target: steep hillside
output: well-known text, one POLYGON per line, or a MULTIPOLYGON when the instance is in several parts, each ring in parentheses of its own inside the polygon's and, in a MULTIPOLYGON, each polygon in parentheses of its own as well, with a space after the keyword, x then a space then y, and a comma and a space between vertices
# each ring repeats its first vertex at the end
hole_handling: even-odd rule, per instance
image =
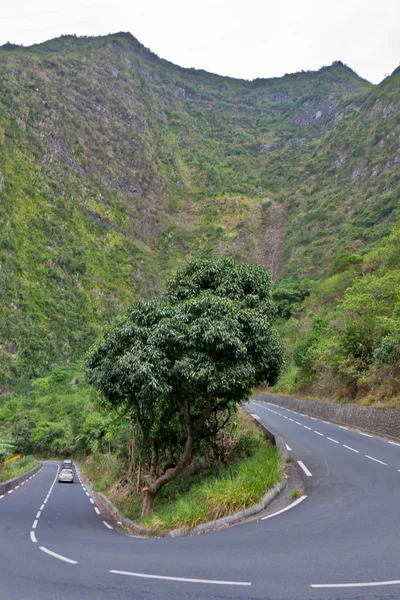
POLYGON ((100 330, 134 299, 160 292, 165 277, 187 258, 197 255, 231 254, 240 260, 263 263, 275 276, 325 276, 339 251, 362 251, 388 233, 395 220, 399 194, 400 127, 399 120, 399 71, 374 87, 340 62, 313 72, 303 72, 269 80, 242 81, 176 66, 155 56, 129 34, 118 34, 101 38, 64 37, 25 49, 8 45, 0 49, 0 337, 0 380, 4 390, 14 376, 39 374, 53 363, 81 356, 100 330))

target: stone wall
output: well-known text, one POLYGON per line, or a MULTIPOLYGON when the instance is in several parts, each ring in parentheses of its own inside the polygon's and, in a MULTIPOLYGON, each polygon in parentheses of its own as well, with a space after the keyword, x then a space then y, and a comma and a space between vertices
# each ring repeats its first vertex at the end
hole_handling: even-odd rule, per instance
POLYGON ((381 409, 344 404, 328 403, 328 402, 304 400, 288 397, 269 394, 256 393, 251 397, 256 401, 266 401, 312 416, 343 425, 357 428, 372 433, 389 437, 400 441, 400 411, 388 409, 381 409))

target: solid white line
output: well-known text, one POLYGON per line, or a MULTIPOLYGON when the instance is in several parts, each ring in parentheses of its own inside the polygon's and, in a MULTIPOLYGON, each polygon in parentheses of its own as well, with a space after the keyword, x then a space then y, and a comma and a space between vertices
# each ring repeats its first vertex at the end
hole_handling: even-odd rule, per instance
POLYGON ((312 474, 304 464, 302 461, 297 461, 299 465, 307 476, 312 476, 312 474))
POLYGON ((372 435, 359 431, 358 430, 358 434, 363 435, 363 436, 371 438, 375 436, 372 436, 372 435))
POLYGON ((194 583, 200 583, 211 584, 224 585, 247 586, 251 586, 251 582, 228 581, 216 580, 196 579, 176 577, 155 575, 145 574, 141 573, 129 572, 115 570, 111 570, 108 572, 115 574, 125 575, 135 577, 154 579, 159 579, 164 580, 185 582, 194 583))
POLYGON ((372 460, 385 466, 388 466, 387 463, 381 461, 368 455, 364 455, 368 458, 372 460))
POLYGON ((109 529, 113 529, 114 528, 105 521, 102 521, 105 526, 109 529))
POLYGON ((324 436, 325 435, 315 430, 314 431, 315 433, 320 436, 324 436))
POLYGON ((94 507, 95 512, 98 514, 100 514, 100 510, 96 507, 94 507))
POLYGON ((32 531, 30 533, 30 538, 33 543, 37 543, 37 539, 36 538, 35 533, 36 532, 32 531))
POLYGON ((77 564, 77 561, 73 560, 58 554, 44 547, 40 547, 41 550, 46 553, 58 559, 71 564, 77 564))
POLYGON ((388 443, 392 445, 399 446, 400 448, 400 443, 393 442, 389 441, 388 443))
POLYGON ((32 528, 32 529, 36 529, 38 522, 36 519, 33 523, 32 528))
POLYGON ((304 428, 311 431, 313 429, 309 427, 304 425, 304 428))
POLYGON ((338 425, 339 428, 346 430, 348 430, 348 428, 344 426, 338 425))
POLYGON ((311 588, 343 588, 366 587, 378 586, 393 585, 400 585, 400 580, 394 580, 392 581, 371 582, 365 583, 358 583, 336 584, 311 584, 311 588))
POLYGON ((344 447, 354 452, 359 453, 359 451, 353 448, 343 444, 343 448, 344 447))
POLYGON ((328 437, 327 438, 327 439, 337 444, 339 443, 338 441, 332 438, 328 437))
POLYGON ((291 451, 291 449, 287 443, 286 445, 286 449, 289 451, 291 451))
POLYGON ((270 515, 264 517, 263 516, 261 520, 266 520, 276 516, 292 508, 307 498, 308 497, 304 495, 297 499, 291 504, 285 508, 278 511, 270 515))

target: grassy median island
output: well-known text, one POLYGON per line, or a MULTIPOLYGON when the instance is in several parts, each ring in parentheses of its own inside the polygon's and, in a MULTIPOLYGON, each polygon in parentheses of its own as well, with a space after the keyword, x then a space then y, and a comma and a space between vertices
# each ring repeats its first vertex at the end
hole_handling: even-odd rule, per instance
POLYGON ((0 474, 0 482, 4 482, 19 476, 26 472, 27 472, 34 468, 37 464, 37 462, 33 456, 25 456, 25 457, 5 465, 0 474))
POLYGON ((82 465, 84 473, 90 478, 96 489, 103 493, 128 517, 143 526, 157 530, 192 527, 204 522, 223 517, 256 504, 269 489, 282 479, 282 469, 278 450, 270 444, 248 414, 241 408, 233 420, 221 432, 209 455, 196 458, 188 469, 178 478, 161 490, 154 503, 153 513, 144 519, 140 519, 142 504, 141 494, 137 492, 137 479, 128 480, 124 478, 124 463, 113 455, 102 454, 91 455, 82 465))

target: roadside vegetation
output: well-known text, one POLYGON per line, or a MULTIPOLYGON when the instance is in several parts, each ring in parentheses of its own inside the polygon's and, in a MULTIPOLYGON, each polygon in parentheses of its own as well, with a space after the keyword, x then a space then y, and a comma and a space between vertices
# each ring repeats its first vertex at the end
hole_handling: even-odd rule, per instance
POLYGON ((126 478, 126 461, 111 454, 97 454, 89 456, 82 464, 83 472, 93 482, 95 489, 107 495, 122 513, 142 526, 157 530, 194 527, 198 524, 226 516, 257 503, 267 491, 282 478, 282 467, 277 449, 271 445, 244 409, 240 408, 230 423, 219 434, 206 456, 196 458, 186 472, 162 490, 155 500, 152 515, 141 519, 142 501, 137 472, 130 477, 126 478))
POLYGON ((0 482, 15 478, 32 469, 37 465, 37 462, 33 456, 26 456, 17 460, 4 465, 3 469, 0 472, 0 482))

